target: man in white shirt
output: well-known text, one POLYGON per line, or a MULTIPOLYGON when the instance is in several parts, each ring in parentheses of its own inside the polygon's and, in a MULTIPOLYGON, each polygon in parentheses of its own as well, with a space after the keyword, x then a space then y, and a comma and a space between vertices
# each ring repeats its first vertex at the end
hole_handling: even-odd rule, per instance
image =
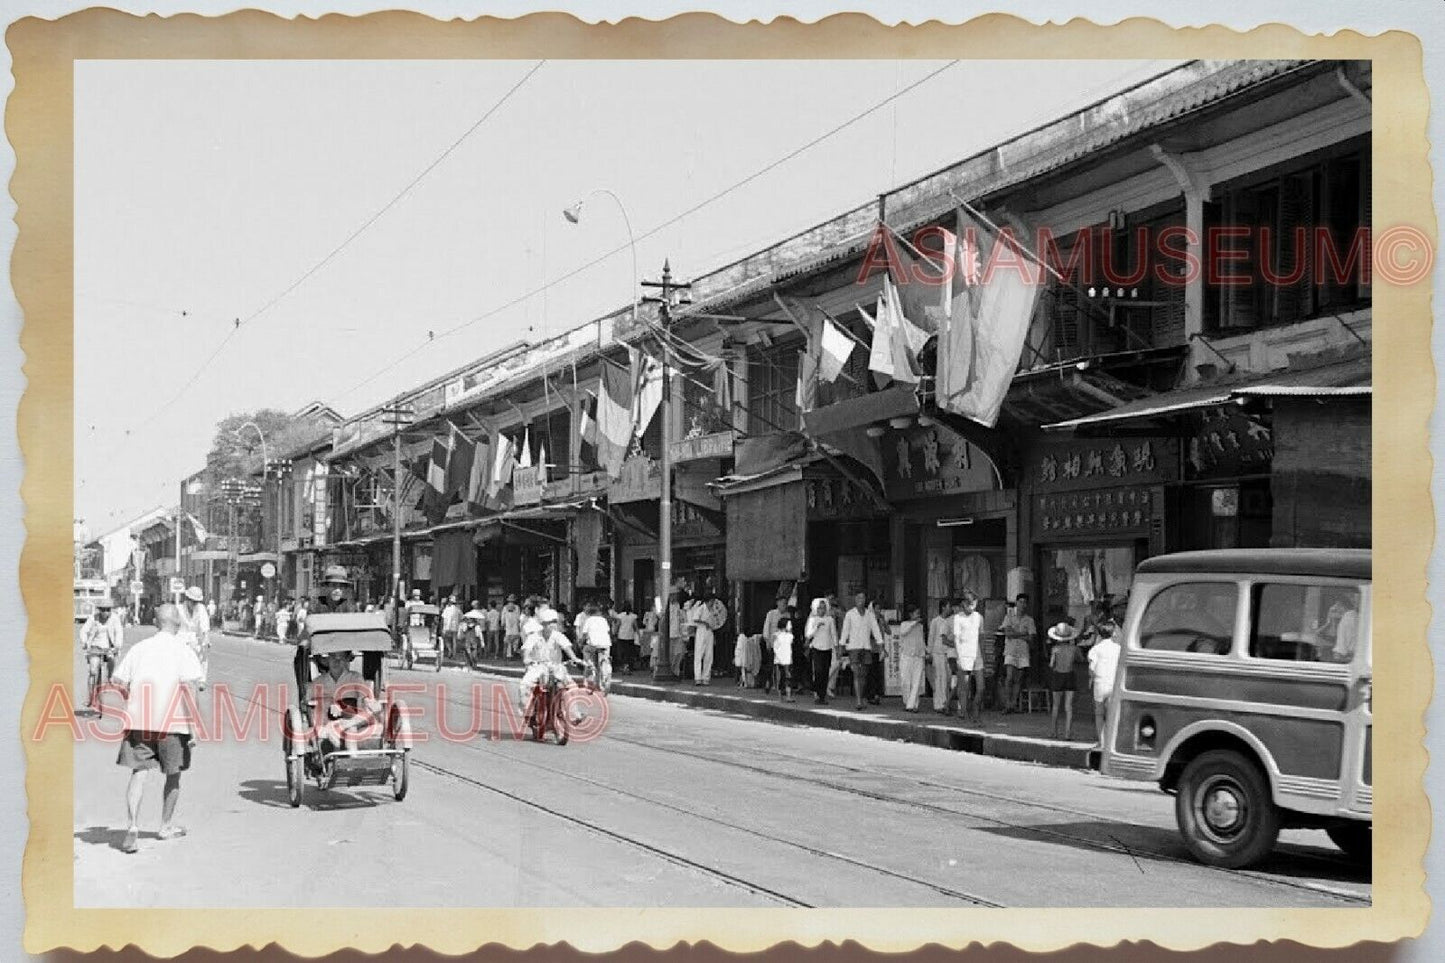
POLYGON ((203 601, 204 597, 201 587, 191 585, 185 591, 179 612, 179 626, 178 637, 195 652, 204 672, 208 670, 208 653, 210 645, 209 635, 211 623, 207 608, 203 601))
POLYGON ((930 622, 928 633, 928 656, 932 663, 933 706, 936 712, 943 713, 948 709, 951 685, 955 672, 956 655, 952 640, 952 625, 953 607, 947 599, 940 601, 938 614, 930 622))
POLYGON ((1094 715, 1098 744, 1102 748, 1108 717, 1108 705, 1113 689, 1121 648, 1115 637, 1118 625, 1110 618, 1096 625, 1097 640, 1090 648, 1087 656, 1094 702, 1094 715))
POLYGON ((486 655, 499 657, 502 651, 501 644, 501 605, 494 598, 486 609, 486 655))
POLYGON ((517 603, 515 595, 509 595, 506 604, 501 608, 500 616, 504 637, 505 657, 509 659, 515 655, 522 642, 521 624, 522 614, 521 610, 517 603))
POLYGON ((977 610, 978 598, 973 592, 965 592, 959 603, 959 609, 953 617, 952 634, 957 661, 957 694, 960 717, 981 721, 981 707, 984 683, 984 668, 980 645, 980 636, 982 625, 982 616, 977 610))
POLYGON ((612 641, 609 621, 599 610, 595 603, 589 603, 584 609, 579 627, 578 640, 582 647, 583 659, 594 667, 598 684, 604 692, 609 691, 612 671, 611 662, 611 653, 612 641))
MULTIPOLYGON (((549 677, 556 679, 563 690, 573 685, 565 663, 577 660, 575 651, 564 633, 560 630, 558 613, 549 607, 537 610, 536 619, 542 627, 539 633, 528 633, 521 649, 523 663, 527 667, 519 683, 519 703, 526 719, 530 716, 532 688, 549 677)), ((579 719, 574 710, 573 721, 579 719)))
POLYGON ((194 650, 177 636, 182 621, 177 606, 167 603, 158 608, 156 616, 159 632, 135 644, 117 666, 112 680, 126 697, 124 731, 117 763, 132 770, 126 794, 128 823, 121 849, 130 854, 138 849, 138 817, 145 790, 145 772, 159 768, 165 775, 160 840, 184 836, 187 830, 172 823, 179 795, 180 773, 189 767, 192 741, 188 713, 182 701, 182 688, 190 683, 204 689, 204 670, 194 650))
POLYGON ((455 658, 463 611, 457 602, 457 598, 453 595, 448 597, 446 604, 441 613, 443 650, 445 658, 455 658))
POLYGON ((867 596, 860 592, 855 595, 855 605, 845 614, 841 638, 847 653, 852 676, 856 710, 862 710, 869 665, 875 642, 880 651, 884 644, 878 622, 867 609, 867 596))

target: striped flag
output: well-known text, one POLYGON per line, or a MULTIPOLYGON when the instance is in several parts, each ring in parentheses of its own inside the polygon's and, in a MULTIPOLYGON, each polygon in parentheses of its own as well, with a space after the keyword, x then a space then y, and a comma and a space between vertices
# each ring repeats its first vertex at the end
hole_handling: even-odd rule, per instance
POLYGON ((638 376, 637 388, 634 395, 635 407, 632 414, 635 435, 640 438, 647 430, 661 403, 663 370, 661 361, 644 354, 638 376))
POLYGON ((476 455, 476 444, 454 424, 449 422, 451 433, 451 451, 447 468, 446 486, 444 490, 450 501, 466 501, 476 455))
POLYGON ((821 356, 819 364, 818 377, 826 383, 833 383, 845 367, 855 346, 855 342, 830 318, 825 317, 822 324, 822 335, 820 341, 821 356))
POLYGON ((597 400, 596 432, 599 464, 614 478, 619 477, 633 431, 633 395, 631 373, 615 365, 604 363, 599 394, 597 400))
POLYGON ((597 444, 597 425, 594 413, 597 405, 597 397, 594 392, 589 391, 581 406, 579 418, 579 436, 582 442, 595 448, 597 444))
POLYGON ((447 474, 451 451, 452 439, 449 433, 446 439, 434 438, 432 443, 431 458, 427 468, 426 481, 433 490, 440 493, 446 491, 447 474))
POLYGON ((491 468, 491 475, 487 486, 486 493, 488 498, 495 498, 500 491, 505 485, 510 484, 512 471, 515 464, 515 448, 511 438, 505 435, 498 434, 495 455, 491 468))

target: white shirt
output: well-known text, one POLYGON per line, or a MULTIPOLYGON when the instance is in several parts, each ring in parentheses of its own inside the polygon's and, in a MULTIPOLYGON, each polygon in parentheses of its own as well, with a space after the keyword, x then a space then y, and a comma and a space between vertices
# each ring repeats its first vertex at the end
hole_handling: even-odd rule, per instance
POLYGON ((932 619, 929 625, 929 648, 934 657, 945 658, 952 647, 952 617, 939 614, 932 619))
POLYGON ((521 618, 522 614, 519 607, 510 604, 501 609, 501 621, 507 635, 520 635, 521 618))
POLYGON ((881 648, 883 642, 878 623, 870 611, 861 612, 855 607, 848 610, 844 618, 842 634, 842 641, 848 650, 870 650, 874 639, 881 648))
POLYGON ((790 666, 792 662, 792 647, 794 639, 792 632, 784 630, 778 630, 775 634, 772 641, 774 665, 790 666))
POLYGON ((952 634, 960 668, 966 670, 971 670, 979 666, 979 639, 982 623, 982 616, 978 611, 966 614, 961 612, 953 615, 952 634))
POLYGON ((185 705, 179 698, 183 684, 203 681, 203 671, 195 652, 176 635, 168 632, 159 632, 134 645, 121 660, 113 675, 114 682, 127 688, 125 730, 133 731, 168 732, 186 734, 190 732, 185 705))
POLYGON ((499 610, 488 608, 485 613, 486 619, 486 627, 488 631, 497 631, 501 625, 501 614, 499 610))
POLYGON ((579 639, 589 645, 599 648, 607 648, 611 647, 610 626, 607 619, 600 615, 593 615, 585 618, 582 623, 579 634, 579 639))
POLYGON ((184 643, 194 646, 202 644, 208 641, 210 626, 210 618, 204 605, 197 604, 193 609, 188 610, 187 606, 182 604, 179 609, 181 625, 177 635, 184 643))
POLYGON ((616 615, 618 627, 617 634, 617 639, 630 641, 636 638, 637 614, 629 612, 623 612, 616 615))
POLYGON ((1095 701, 1104 701, 1111 695, 1114 684, 1117 666, 1122 646, 1112 638, 1098 640, 1090 649, 1088 655, 1088 663, 1093 683, 1093 692, 1095 701))

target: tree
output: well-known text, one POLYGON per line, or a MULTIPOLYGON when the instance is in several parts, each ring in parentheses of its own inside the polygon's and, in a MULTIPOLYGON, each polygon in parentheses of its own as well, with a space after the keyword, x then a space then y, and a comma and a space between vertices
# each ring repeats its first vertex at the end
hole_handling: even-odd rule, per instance
MULTIPOLYGON (((204 472, 204 485, 212 500, 212 520, 224 517, 217 512, 225 482, 239 482, 251 485, 258 484, 263 464, 263 448, 260 435, 249 423, 259 427, 265 438, 264 455, 274 460, 304 443, 331 431, 331 422, 320 416, 299 418, 277 409, 263 408, 255 411, 232 414, 218 422, 204 472)), ((237 521, 238 535, 259 535, 260 506, 257 500, 239 510, 237 521)))

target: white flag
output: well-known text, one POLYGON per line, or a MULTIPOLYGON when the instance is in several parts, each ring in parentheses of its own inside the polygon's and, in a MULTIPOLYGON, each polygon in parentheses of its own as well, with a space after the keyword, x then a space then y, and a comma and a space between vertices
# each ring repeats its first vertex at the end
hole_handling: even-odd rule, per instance
POLYGON ((818 377, 827 384, 835 381, 847 363, 855 345, 854 340, 829 318, 824 318, 822 325, 821 356, 818 377))

